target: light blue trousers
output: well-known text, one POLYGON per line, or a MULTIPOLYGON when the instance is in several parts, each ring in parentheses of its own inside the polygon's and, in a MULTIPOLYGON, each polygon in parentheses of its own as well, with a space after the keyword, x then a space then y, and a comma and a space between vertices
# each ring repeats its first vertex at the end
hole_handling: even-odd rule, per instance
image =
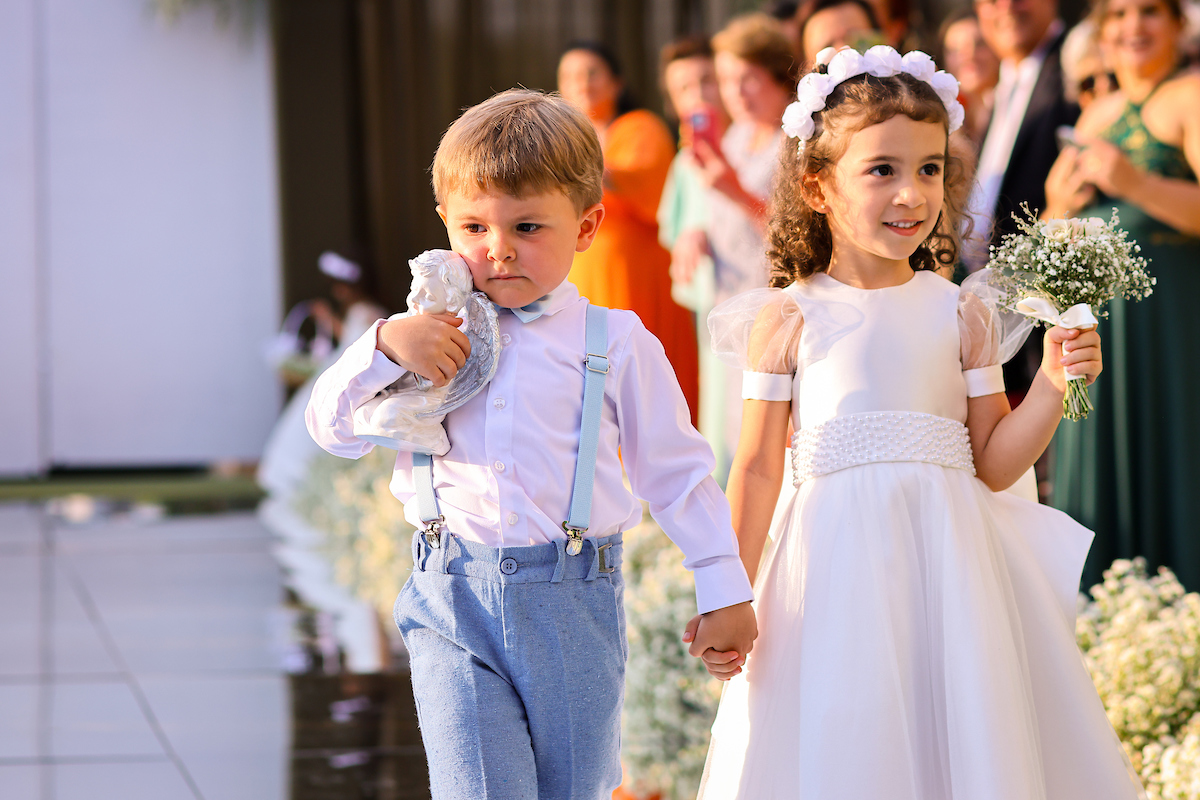
POLYGON ((434 800, 607 800, 620 782, 620 721, 627 651, 621 571, 621 535, 586 539, 582 553, 572 556, 564 553, 564 540, 537 546, 493 548, 442 533, 440 548, 429 548, 420 532, 414 538, 414 570, 395 602, 394 617, 409 652, 413 685, 434 800))

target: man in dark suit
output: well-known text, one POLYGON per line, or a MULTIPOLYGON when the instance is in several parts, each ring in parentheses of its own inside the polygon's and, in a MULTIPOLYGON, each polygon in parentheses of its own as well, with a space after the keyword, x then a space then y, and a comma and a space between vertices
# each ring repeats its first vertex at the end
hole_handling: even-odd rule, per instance
MULTIPOLYGON (((1061 50, 1066 28, 1058 17, 1058 0, 974 0, 982 36, 1001 61, 1000 79, 996 88, 993 114, 981 147, 974 191, 969 204, 980 244, 966 248, 965 259, 971 272, 982 267, 987 261, 986 243, 1017 229, 1012 216, 1025 202, 1036 215, 1045 205, 1044 182, 1058 154, 1056 128, 1074 124, 1080 110, 1064 98, 1061 50)), ((1029 344, 1006 367, 1006 386, 1015 400, 1025 394, 1040 363, 1041 337, 1032 336, 1029 344)))

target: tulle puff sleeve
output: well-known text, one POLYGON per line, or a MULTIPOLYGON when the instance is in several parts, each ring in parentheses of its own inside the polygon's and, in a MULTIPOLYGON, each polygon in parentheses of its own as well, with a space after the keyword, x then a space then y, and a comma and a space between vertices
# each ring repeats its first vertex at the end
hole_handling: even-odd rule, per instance
POLYGON ((968 397, 976 397, 1005 391, 1001 366, 1013 357, 1025 341, 1034 325, 1030 319, 1003 306, 1001 302, 1002 293, 995 282, 996 274, 991 268, 981 270, 969 276, 961 286, 958 310, 963 371, 967 383, 968 397))
POLYGON ((726 363, 744 371, 743 394, 744 399, 789 401, 792 394, 792 381, 797 365, 797 354, 804 318, 798 300, 786 290, 765 288, 750 291, 731 298, 712 310, 708 318, 711 346, 715 354, 726 363))

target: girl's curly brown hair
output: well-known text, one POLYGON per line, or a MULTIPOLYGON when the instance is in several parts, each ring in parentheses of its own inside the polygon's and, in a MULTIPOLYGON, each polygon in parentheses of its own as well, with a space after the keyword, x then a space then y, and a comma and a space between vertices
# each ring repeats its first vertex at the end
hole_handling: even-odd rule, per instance
MULTIPOLYGON (((804 177, 832 167, 847 149, 849 135, 902 114, 918 122, 938 122, 948 128, 948 113, 930 84, 903 73, 886 79, 863 74, 839 84, 827 98, 826 109, 815 114, 816 132, 801 151, 795 140, 787 139, 783 144, 771 199, 771 216, 767 232, 772 287, 780 288, 828 268, 832 251, 831 231, 826 216, 813 210, 805 199, 804 177)), ((944 180, 944 201, 933 232, 908 259, 913 270, 932 270, 952 266, 958 258, 963 211, 969 188, 968 169, 962 158, 955 154, 948 135, 944 180)))

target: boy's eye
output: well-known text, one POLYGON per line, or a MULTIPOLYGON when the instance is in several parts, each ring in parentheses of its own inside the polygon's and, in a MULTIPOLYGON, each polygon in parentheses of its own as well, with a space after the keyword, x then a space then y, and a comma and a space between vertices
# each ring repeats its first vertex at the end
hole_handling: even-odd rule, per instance
POLYGON ((468 223, 464 226, 464 230, 469 233, 480 233, 484 231, 484 226, 478 223, 468 223))
POLYGON ((536 223, 524 222, 526 223, 518 223, 516 227, 519 232, 524 233, 531 233, 542 227, 536 223))

